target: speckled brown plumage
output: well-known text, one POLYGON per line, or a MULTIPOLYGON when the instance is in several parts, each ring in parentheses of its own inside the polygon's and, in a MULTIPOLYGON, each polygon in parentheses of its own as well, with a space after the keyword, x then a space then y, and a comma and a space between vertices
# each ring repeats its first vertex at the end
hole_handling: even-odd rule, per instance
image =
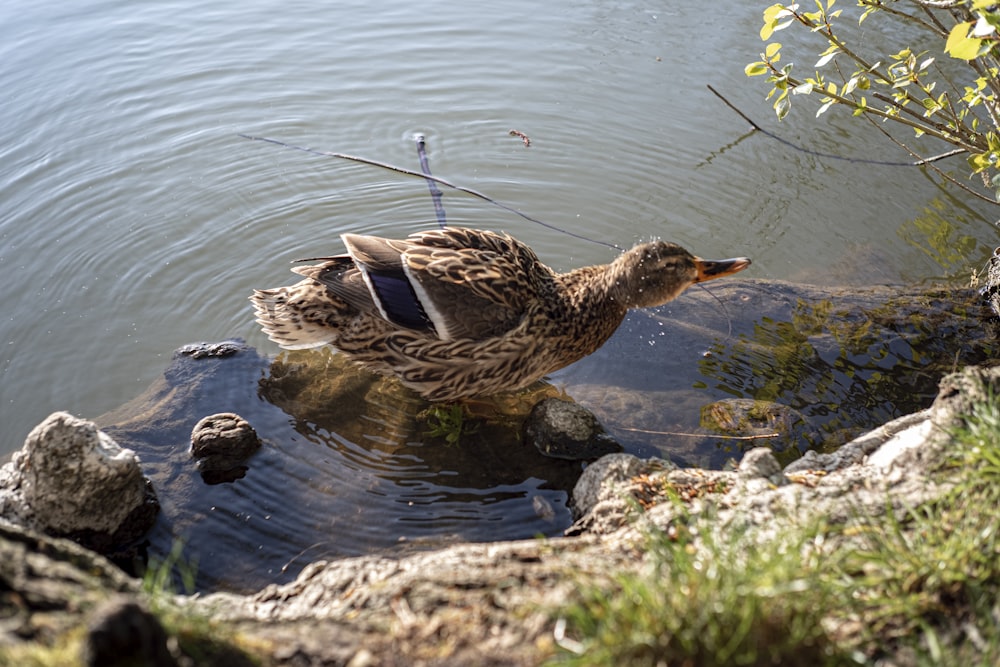
POLYGON ((395 376, 429 400, 448 401, 518 389, 597 350, 615 331, 629 308, 653 306, 672 300, 691 284, 737 272, 751 263, 745 258, 715 261, 701 260, 675 244, 659 241, 638 245, 606 265, 583 267, 560 275, 541 262, 530 248, 505 234, 458 227, 417 233, 403 240, 346 234, 347 255, 319 259, 323 263, 292 269, 306 278, 292 286, 256 291, 251 297, 258 321, 269 338, 288 350, 331 345, 372 371, 395 376))

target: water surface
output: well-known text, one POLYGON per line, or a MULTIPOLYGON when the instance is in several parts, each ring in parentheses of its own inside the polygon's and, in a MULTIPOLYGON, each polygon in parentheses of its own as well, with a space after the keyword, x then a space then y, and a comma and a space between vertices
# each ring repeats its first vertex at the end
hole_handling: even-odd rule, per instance
MULTIPOLYGON (((436 222, 423 182, 373 168, 247 142, 235 135, 247 132, 417 168, 412 135, 425 133, 433 171, 554 224, 619 246, 656 236, 677 240, 703 256, 744 254, 754 257, 753 276, 831 283, 912 281, 965 276, 993 246, 990 220, 974 207, 950 197, 917 171, 831 161, 795 152, 762 136, 746 136, 746 125, 704 88, 709 82, 766 126, 774 126, 760 80, 745 80, 742 64, 756 56, 760 8, 744 2, 723 2, 712 14, 726 17, 725 30, 713 25, 696 4, 589 3, 384 3, 224 2, 91 0, 61 5, 13 0, 0 9, 3 99, 0 103, 0 277, 8 295, 0 335, 0 404, 5 452, 18 447, 29 429, 55 408, 91 417, 122 403, 153 381, 178 345, 239 335, 270 350, 252 322, 244 297, 252 288, 287 282, 289 259, 339 251, 338 234, 347 231, 403 235, 436 222), (507 133, 512 128, 532 137, 531 149, 507 133), (927 244, 927 232, 946 235, 935 249, 927 244)), ((450 222, 511 231, 559 269, 610 259, 612 251, 540 227, 466 196, 448 193, 445 202, 450 222)), ((865 128, 833 113, 816 125, 805 109, 777 128, 785 136, 829 152, 871 156, 865 128)))

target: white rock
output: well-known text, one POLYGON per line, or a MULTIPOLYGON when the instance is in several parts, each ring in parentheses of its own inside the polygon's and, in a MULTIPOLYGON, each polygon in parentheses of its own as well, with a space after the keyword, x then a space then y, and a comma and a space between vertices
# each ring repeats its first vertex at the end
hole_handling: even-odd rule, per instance
POLYGON ((97 429, 96 425, 63 412, 57 412, 35 427, 28 436, 23 447, 11 458, 16 474, 20 474, 20 489, 35 521, 49 530, 67 533, 83 530, 91 530, 113 533, 133 510, 144 502, 146 491, 145 482, 138 458, 133 450, 121 448, 111 437, 97 429))

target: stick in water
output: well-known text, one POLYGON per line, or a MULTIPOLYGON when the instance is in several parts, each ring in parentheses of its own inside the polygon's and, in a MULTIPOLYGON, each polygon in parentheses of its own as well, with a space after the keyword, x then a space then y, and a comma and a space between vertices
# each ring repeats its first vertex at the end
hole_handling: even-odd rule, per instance
POLYGON ((287 148, 321 156, 338 158, 375 166, 408 175, 427 179, 486 201, 500 208, 519 216, 524 219, 547 228, 579 239, 621 251, 625 250, 620 246, 563 229, 530 216, 512 207, 497 201, 482 193, 475 190, 454 184, 440 177, 422 173, 367 158, 340 153, 323 151, 291 144, 271 138, 238 133, 240 137, 250 140, 270 143, 287 148))
POLYGON ((431 174, 425 148, 425 137, 421 134, 417 134, 415 138, 420 166, 427 182, 428 186, 433 202, 439 226, 443 228, 447 226, 445 212, 442 203, 442 193, 438 187, 434 179, 428 178, 431 174))

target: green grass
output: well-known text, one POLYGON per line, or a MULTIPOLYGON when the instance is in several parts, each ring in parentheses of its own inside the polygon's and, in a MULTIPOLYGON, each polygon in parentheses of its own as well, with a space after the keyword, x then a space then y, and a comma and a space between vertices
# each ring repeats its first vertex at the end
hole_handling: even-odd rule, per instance
POLYGON ((584 582, 575 600, 554 614, 566 621, 565 640, 553 663, 576 665, 869 665, 889 656, 899 665, 962 665, 968 667, 1000 664, 1000 435, 1000 405, 991 400, 975 409, 965 427, 953 433, 952 455, 938 474, 957 483, 944 497, 911 510, 874 517, 859 517, 847 527, 830 528, 819 522, 760 546, 745 535, 727 535, 724 542, 713 540, 707 526, 711 516, 681 517, 696 538, 678 539, 679 531, 649 536, 650 564, 645 572, 619 574, 602 583, 584 582))
POLYGON ((260 643, 235 632, 224 624, 212 620, 204 614, 177 607, 172 600, 178 579, 184 593, 191 594, 195 589, 197 563, 183 557, 183 541, 177 540, 173 545, 169 554, 161 559, 152 559, 143 577, 142 586, 150 607, 176 645, 176 651, 197 665, 214 666, 251 667, 262 663, 255 655, 263 653, 260 643))
POLYGON ((649 546, 653 550, 650 569, 642 574, 626 573, 614 576, 610 586, 584 586, 579 600, 561 612, 571 630, 570 634, 582 637, 579 646, 560 657, 568 664, 578 665, 834 665, 837 651, 821 625, 822 611, 832 605, 837 591, 815 587, 808 575, 817 568, 821 552, 811 546, 815 536, 791 535, 780 543, 760 546, 743 534, 724 544, 713 542, 706 532, 698 549, 690 539, 672 540, 663 535, 650 536, 649 546))

